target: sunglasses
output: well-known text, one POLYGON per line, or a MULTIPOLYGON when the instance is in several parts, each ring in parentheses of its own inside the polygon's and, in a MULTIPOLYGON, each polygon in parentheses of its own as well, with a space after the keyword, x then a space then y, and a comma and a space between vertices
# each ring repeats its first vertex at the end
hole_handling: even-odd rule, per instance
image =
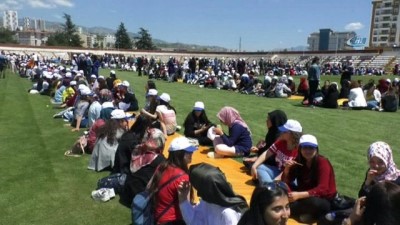
POLYGON ((278 188, 282 189, 287 192, 289 192, 289 188, 287 184, 285 182, 281 181, 276 181, 272 182, 265 184, 266 189, 268 189, 270 191, 274 191, 278 189, 278 188))

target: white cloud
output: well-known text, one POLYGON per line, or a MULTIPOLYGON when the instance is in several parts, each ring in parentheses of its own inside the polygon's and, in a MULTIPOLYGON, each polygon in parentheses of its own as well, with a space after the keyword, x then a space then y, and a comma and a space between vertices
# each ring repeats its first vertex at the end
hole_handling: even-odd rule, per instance
POLYGON ((21 3, 16 0, 6 0, 4 3, 0 3, 0 11, 9 10, 17 10, 22 8, 21 5, 21 3))
POLYGON ((350 23, 345 26, 345 30, 350 31, 354 31, 359 30, 364 28, 364 25, 362 23, 358 22, 353 22, 351 23, 350 23))
MULTIPOLYGON (((27 2, 31 7, 36 8, 48 8, 46 9, 61 7, 73 7, 74 5, 75 4, 71 1, 73 0, 27 0, 27 2)), ((23 1, 21 0, 17 0, 20 1, 22 3, 23 1)))
POLYGON ((73 7, 74 5, 73 1, 72 3, 71 0, 54 0, 54 3, 59 6, 69 7, 73 7))
POLYGON ((36 8, 55 8, 54 4, 50 4, 48 1, 38 0, 28 0, 28 3, 31 7, 36 8))

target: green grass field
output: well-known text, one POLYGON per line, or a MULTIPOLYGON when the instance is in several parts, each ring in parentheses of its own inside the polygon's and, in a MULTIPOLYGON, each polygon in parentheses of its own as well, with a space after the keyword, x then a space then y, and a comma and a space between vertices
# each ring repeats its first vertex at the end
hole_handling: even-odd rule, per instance
MULTIPOLYGON (((64 122, 59 119, 53 119, 52 116, 57 110, 51 107, 48 96, 30 95, 26 92, 33 84, 29 81, 8 73, 7 79, 0 79, 0 168, 2 172, 0 190, 0 224, 69 224, 130 224, 130 211, 118 203, 116 199, 106 203, 99 203, 92 200, 89 193, 96 188, 98 179, 107 175, 106 172, 97 173, 86 169, 90 156, 75 158, 64 157, 63 152, 70 148, 79 133, 71 133, 70 128, 63 126, 64 122)), ((216 114, 221 107, 228 105, 237 108, 253 132, 253 143, 264 138, 266 131, 266 113, 278 108, 284 110, 290 118, 299 120, 303 126, 305 133, 313 134, 318 138, 321 154, 329 158, 335 169, 337 185, 340 192, 355 197, 363 180, 367 166, 366 153, 369 144, 378 140, 387 141, 392 147, 396 163, 400 163, 399 113, 383 113, 372 111, 335 110, 329 109, 301 107, 300 101, 281 99, 270 99, 211 89, 202 89, 198 87, 180 83, 168 83, 164 81, 155 81, 160 94, 165 91, 171 95, 172 105, 176 107, 179 125, 183 123, 184 118, 191 109, 195 101, 201 101, 205 103, 208 116, 212 121, 217 122, 216 114)), ((141 105, 144 103, 144 87, 147 77, 139 77, 134 72, 117 72, 117 76, 130 82, 141 105)), ((338 81, 339 77, 324 76, 324 80, 338 81)), ((372 77, 356 77, 366 82, 372 77)), ((107 76, 108 70, 100 73, 107 76)))

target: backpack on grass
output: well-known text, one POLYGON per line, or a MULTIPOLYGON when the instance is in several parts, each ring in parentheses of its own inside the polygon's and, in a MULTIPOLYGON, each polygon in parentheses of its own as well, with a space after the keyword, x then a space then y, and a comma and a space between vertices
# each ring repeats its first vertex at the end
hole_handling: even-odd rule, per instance
POLYGON ((132 225, 155 225, 159 218, 167 212, 174 203, 174 200, 167 206, 157 218, 154 217, 153 206, 152 201, 155 194, 173 181, 185 174, 181 173, 171 178, 171 179, 166 182, 152 193, 150 193, 148 189, 135 195, 133 199, 132 205, 131 210, 132 208, 132 225))

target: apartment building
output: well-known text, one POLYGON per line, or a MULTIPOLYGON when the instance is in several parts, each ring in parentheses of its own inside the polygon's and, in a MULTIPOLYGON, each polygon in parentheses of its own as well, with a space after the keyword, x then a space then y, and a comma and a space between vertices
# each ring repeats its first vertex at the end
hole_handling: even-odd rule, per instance
POLYGON ((356 36, 356 32, 335 32, 330 29, 320 29, 320 31, 318 32, 311 33, 308 38, 307 41, 309 48, 310 51, 333 51, 344 50, 349 48, 346 44, 348 40, 356 36))
POLYGON ((372 0, 372 12, 370 34, 370 47, 388 47, 399 46, 400 42, 400 0, 372 0))
POLYGON ((18 27, 18 15, 17 11, 5 10, 3 16, 3 27, 4 27, 12 31, 16 31, 18 27))

